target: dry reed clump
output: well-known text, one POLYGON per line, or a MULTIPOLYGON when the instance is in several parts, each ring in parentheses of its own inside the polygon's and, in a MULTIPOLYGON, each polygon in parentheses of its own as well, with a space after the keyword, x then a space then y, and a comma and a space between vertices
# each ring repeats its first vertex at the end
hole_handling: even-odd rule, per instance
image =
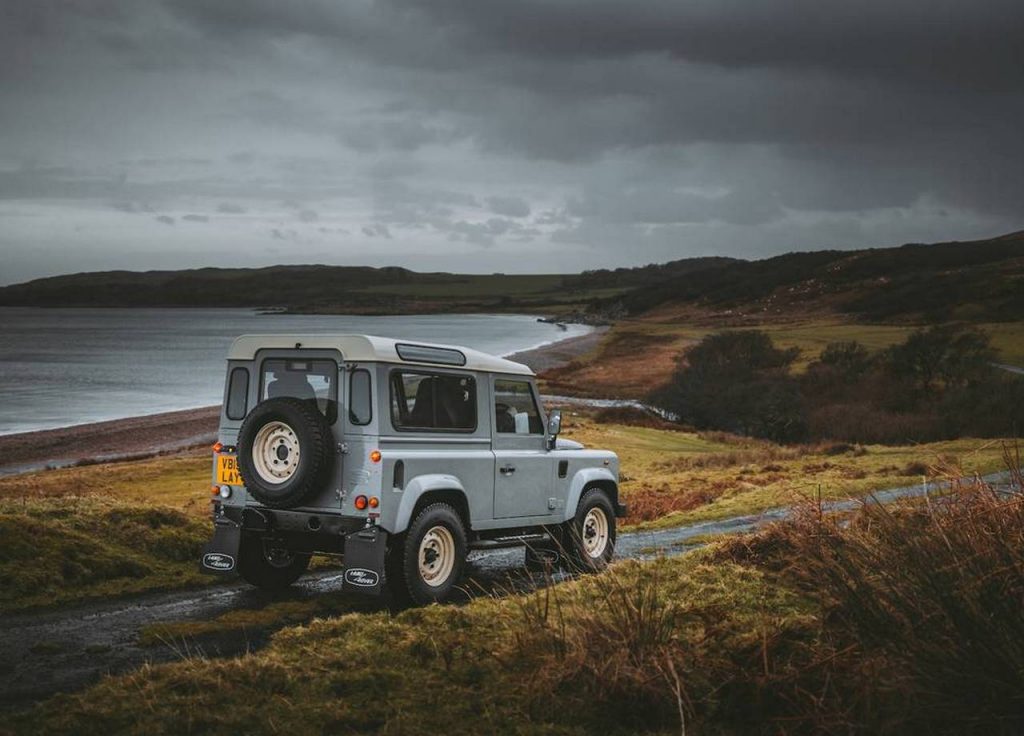
POLYGON ((592 714, 593 722, 582 724, 585 729, 620 730, 699 727, 710 720, 754 724, 775 707, 771 698, 754 702, 764 680, 793 669, 800 650, 792 643, 802 638, 810 620, 796 595, 768 585, 762 573, 736 565, 679 564, 680 560, 661 560, 653 563, 623 562, 607 573, 570 586, 549 587, 516 599, 512 615, 500 619, 506 649, 496 655, 509 666, 522 667, 531 674, 523 684, 527 700, 535 709, 559 701, 558 708, 592 714))
POLYGON ((821 628, 817 657, 820 662, 815 699, 793 700, 793 724, 801 723, 813 730, 828 730, 843 725, 878 732, 975 732, 1020 733, 1024 725, 1024 502, 1018 446, 1005 448, 1011 479, 1010 488, 997 488, 975 480, 954 479, 949 492, 939 497, 907 501, 888 506, 868 502, 853 516, 826 515, 815 506, 804 507, 796 517, 753 537, 721 545, 716 552, 718 559, 752 565, 779 574, 780 581, 820 600, 821 628))

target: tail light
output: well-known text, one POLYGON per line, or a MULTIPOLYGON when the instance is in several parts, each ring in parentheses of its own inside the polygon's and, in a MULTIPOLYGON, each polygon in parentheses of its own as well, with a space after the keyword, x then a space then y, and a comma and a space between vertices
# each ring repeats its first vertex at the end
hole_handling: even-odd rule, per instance
POLYGON ((359 495, 355 497, 353 502, 356 509, 359 510, 365 510, 368 505, 368 498, 364 495, 359 495))

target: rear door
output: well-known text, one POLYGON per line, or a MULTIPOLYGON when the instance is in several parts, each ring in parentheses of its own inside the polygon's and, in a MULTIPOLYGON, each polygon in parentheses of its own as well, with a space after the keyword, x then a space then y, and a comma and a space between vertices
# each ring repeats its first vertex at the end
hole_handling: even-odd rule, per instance
POLYGON ((552 513, 549 507, 553 478, 553 460, 545 445, 545 434, 537 396, 532 382, 525 378, 492 376, 492 414, 494 463, 494 514, 496 518, 546 516, 552 513))

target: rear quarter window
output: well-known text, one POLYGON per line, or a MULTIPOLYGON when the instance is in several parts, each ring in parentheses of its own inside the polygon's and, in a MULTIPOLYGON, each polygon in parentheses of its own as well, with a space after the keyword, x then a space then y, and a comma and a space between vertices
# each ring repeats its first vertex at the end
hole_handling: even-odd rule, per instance
POLYGON ((349 382, 349 419, 352 424, 362 426, 369 424, 372 419, 372 406, 371 377, 369 371, 362 369, 356 369, 350 373, 349 382))
POLYGON ((463 432, 473 432, 477 426, 476 380, 470 375, 438 373, 423 371, 394 370, 390 375, 390 399, 392 424, 397 430, 463 432))
POLYGON ((243 367, 235 367, 230 373, 225 412, 227 418, 231 420, 240 420, 244 418, 247 412, 247 406, 249 383, 249 371, 243 367))

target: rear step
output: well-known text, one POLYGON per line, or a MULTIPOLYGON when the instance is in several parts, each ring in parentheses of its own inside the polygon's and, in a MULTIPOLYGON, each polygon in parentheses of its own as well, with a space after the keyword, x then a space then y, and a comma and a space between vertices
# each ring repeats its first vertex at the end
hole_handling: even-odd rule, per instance
POLYGON ((527 545, 542 545, 554 543, 554 539, 550 534, 543 532, 533 533, 515 535, 511 535, 471 541, 468 546, 471 550, 485 550, 527 545))

